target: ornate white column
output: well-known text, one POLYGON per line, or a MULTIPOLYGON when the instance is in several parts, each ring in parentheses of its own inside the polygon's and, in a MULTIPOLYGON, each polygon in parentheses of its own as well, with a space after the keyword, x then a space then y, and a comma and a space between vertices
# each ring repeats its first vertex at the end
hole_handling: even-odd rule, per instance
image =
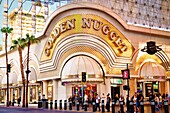
POLYGON ((66 86, 61 85, 61 81, 58 81, 58 92, 57 90, 58 98, 57 99, 58 101, 62 99, 62 101, 66 99, 67 99, 66 96, 66 86))
MULTIPOLYGON (((53 103, 54 103, 56 99, 59 103, 59 101, 57 100, 58 96, 58 87, 57 80, 53 80, 53 103)), ((53 108, 54 106, 56 104, 53 104, 53 108)))
POLYGON ((100 89, 100 85, 101 84, 97 83, 97 93, 100 97, 100 93, 101 95, 102 93, 100 89))
POLYGON ((103 92, 105 96, 106 94, 106 90, 105 86, 107 86, 102 83, 98 84, 100 85, 100 90, 99 88, 100 91, 99 96, 102 96, 103 92))
POLYGON ((106 96, 109 92, 111 96, 111 89, 110 78, 107 78, 105 79, 106 87, 105 86, 106 90, 105 89, 106 92, 106 96))
POLYGON ((42 81, 43 83, 43 96, 44 94, 46 99, 47 97, 47 81, 42 81))

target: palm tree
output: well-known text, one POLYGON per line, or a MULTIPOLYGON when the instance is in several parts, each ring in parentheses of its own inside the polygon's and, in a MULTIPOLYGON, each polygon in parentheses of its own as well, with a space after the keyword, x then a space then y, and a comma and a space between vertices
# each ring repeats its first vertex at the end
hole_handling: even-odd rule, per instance
POLYGON ((13 46, 12 45, 10 49, 12 49, 10 50, 17 48, 19 53, 20 66, 22 79, 23 89, 22 107, 25 107, 25 81, 24 70, 23 63, 22 50, 26 47, 27 43, 26 45, 26 40, 23 38, 19 38, 16 40, 12 40, 13 46))
POLYGON ((30 36, 27 32, 26 37, 26 43, 28 47, 27 56, 27 64, 26 77, 27 82, 26 89, 26 107, 28 107, 28 78, 29 74, 31 71, 29 69, 29 56, 30 48, 31 44, 38 43, 40 40, 36 38, 34 38, 36 37, 32 35, 30 36))
MULTIPOLYGON (((6 62, 6 66, 7 67, 8 63, 8 57, 7 48, 7 44, 8 34, 10 34, 12 32, 13 28, 6 27, 2 27, 4 28, 1 28, 1 32, 4 33, 5 33, 5 48, 6 62)), ((7 82, 7 106, 9 106, 9 77, 8 72, 6 68, 7 82)))

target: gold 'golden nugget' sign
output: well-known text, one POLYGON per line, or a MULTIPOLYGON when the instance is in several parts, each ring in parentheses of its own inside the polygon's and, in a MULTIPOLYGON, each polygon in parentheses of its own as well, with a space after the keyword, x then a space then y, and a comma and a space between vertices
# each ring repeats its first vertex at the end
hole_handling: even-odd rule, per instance
POLYGON ((119 30, 109 22, 103 18, 100 17, 96 15, 88 14, 76 14, 74 15, 68 16, 60 20, 53 29, 46 44, 42 54, 41 61, 47 60, 51 59, 54 52, 55 47, 60 40, 65 37, 70 35, 83 33, 88 35, 89 34, 97 36, 105 40, 112 48, 118 57, 131 57, 132 53, 134 52, 134 48, 131 44, 119 30))

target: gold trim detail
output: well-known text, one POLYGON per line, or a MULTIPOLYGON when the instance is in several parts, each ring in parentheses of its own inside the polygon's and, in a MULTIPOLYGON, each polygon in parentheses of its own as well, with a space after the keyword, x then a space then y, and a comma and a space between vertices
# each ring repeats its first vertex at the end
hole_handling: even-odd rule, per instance
POLYGON ((41 57, 41 61, 50 60, 52 57, 56 46, 59 41, 64 38, 70 35, 77 34, 87 34, 94 35, 103 39, 107 42, 119 58, 120 57, 131 57, 135 49, 134 48, 125 36, 113 25, 109 22, 103 18, 99 16, 90 14, 75 14, 66 17, 60 20, 53 29, 43 50, 42 56, 41 57))

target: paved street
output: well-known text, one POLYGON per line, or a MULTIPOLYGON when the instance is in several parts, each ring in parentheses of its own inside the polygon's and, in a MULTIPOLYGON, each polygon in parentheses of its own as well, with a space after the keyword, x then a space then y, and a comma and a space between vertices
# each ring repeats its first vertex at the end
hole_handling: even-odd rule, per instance
MULTIPOLYGON (((14 106, 7 107, 1 106, 0 109, 0 113, 62 113, 60 112, 65 113, 77 113, 75 112, 80 113, 92 113, 92 108, 90 107, 87 112, 85 112, 81 109, 80 111, 76 111, 76 107, 75 109, 74 107, 72 111, 66 110, 54 110, 46 109, 38 108, 40 109, 36 108, 29 108, 15 107, 17 106, 13 107, 14 106)), ((150 106, 145 106, 145 113, 151 113, 151 109, 150 106)), ((118 113, 119 108, 118 105, 115 109, 116 113, 118 113)), ((162 108, 160 111, 160 113, 164 113, 164 109, 162 108)), ((107 111, 106 113, 108 113, 107 111)))
MULTIPOLYGON (((14 107, 7 107, 9 108, 5 107, 0 107, 0 113, 62 113, 60 112, 65 113, 76 113, 77 111, 72 110, 74 111, 67 111, 61 110, 63 111, 58 110, 54 110, 44 109, 39 108, 41 109, 35 108, 28 108, 14 107)), ((78 113, 86 113, 82 111, 83 112, 79 111, 78 113)), ((90 113, 89 111, 88 113, 90 113)))

